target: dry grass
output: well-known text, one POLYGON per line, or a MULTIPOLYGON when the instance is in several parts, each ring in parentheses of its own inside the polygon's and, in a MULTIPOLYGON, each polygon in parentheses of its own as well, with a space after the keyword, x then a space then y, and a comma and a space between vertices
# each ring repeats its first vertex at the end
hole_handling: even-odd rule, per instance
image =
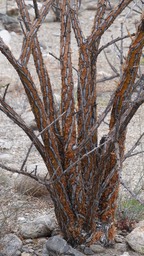
POLYGON ((29 177, 21 176, 20 176, 15 180, 14 185, 14 187, 17 192, 23 194, 23 195, 27 195, 31 196, 36 197, 46 196, 50 194, 49 193, 46 187, 47 186, 45 186, 34 180, 29 177))

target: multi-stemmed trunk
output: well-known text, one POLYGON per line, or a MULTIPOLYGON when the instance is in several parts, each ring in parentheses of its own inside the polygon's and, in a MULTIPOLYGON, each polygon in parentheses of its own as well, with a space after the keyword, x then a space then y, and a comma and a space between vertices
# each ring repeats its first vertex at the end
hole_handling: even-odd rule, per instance
POLYGON ((44 63, 36 31, 37 32, 53 1, 49 0, 45 1, 41 10, 37 15, 35 20, 31 22, 24 0, 16 0, 27 32, 24 39, 22 52, 18 62, 14 57, 11 52, 0 39, 0 50, 7 58, 16 70, 20 78, 23 85, 33 112, 38 128, 41 133, 42 143, 15 112, 7 104, 2 98, 0 100, 1 104, 0 109, 4 112, 18 124, 27 134, 34 144, 41 155, 47 167, 50 177, 50 181, 45 180, 45 184, 49 190, 54 203, 56 216, 62 232, 67 241, 73 245, 86 243, 88 245, 94 242, 99 241, 105 245, 113 244, 115 233, 115 216, 120 179, 120 173, 124 152, 124 147, 126 132, 126 128, 130 120, 142 102, 142 100, 130 104, 130 100, 144 42, 144 20, 143 18, 134 39, 131 44, 123 73, 114 96, 102 117, 98 116, 97 111, 97 97, 96 78, 97 58, 100 51, 99 48, 101 37, 115 19, 132 0, 124 0, 106 16, 106 0, 99 0, 97 9, 91 34, 88 38, 84 38, 78 21, 77 8, 74 11, 70 6, 70 2, 66 0, 61 1, 61 28, 60 45, 61 89, 61 98, 60 117, 58 117, 53 97, 53 92, 48 72, 44 63), (77 99, 74 98, 75 91, 73 79, 73 70, 71 52, 71 28, 74 31, 79 49, 79 60, 77 74, 77 99), (40 97, 27 66, 31 54, 32 54, 39 79, 42 97, 40 97), (100 143, 98 143, 98 128, 105 116, 111 110, 109 129, 107 136, 101 138, 100 143))

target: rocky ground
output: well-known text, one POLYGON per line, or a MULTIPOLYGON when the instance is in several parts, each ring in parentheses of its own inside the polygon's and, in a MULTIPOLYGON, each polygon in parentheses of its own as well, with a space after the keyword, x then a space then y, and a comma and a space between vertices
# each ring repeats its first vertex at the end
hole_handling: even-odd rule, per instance
MULTIPOLYGON (((44 245, 50 235, 59 234, 55 221, 53 205, 47 191, 44 187, 40 186, 28 178, 23 177, 0 170, 0 231, 2 239, 0 242, 0 256, 5 255, 17 255, 25 256, 48 255, 47 250, 51 251, 48 244, 45 250, 44 245), (23 224, 28 228, 33 222, 36 227, 35 221, 38 221, 38 234, 44 227, 44 232, 41 239, 38 235, 30 234, 26 236, 23 233, 23 224), (10 241, 17 246, 13 246, 13 254, 11 254, 12 248, 10 241), (34 220, 43 215, 43 220, 34 220), (11 234, 4 238, 2 237, 6 234, 11 234), (46 218, 48 221, 49 217, 51 222, 47 223, 46 218), (10 248, 8 253, 5 248, 10 248), (45 218, 46 213, 50 216, 45 218), (50 223, 52 227, 48 227, 50 223), (15 233, 19 238, 15 237, 15 233)), ((11 121, 2 113, 0 113, 0 162, 14 168, 20 168, 30 145, 30 142, 22 130, 11 121)), ((49 70, 55 94, 55 100, 59 102, 60 83, 59 62, 53 57, 49 53, 59 56, 59 46, 60 24, 55 21, 55 15, 51 12, 39 33, 39 38, 45 61, 49 70)), ((10 84, 7 96, 7 100, 10 104, 21 116, 26 121, 28 125, 34 128, 34 119, 25 96, 18 77, 4 57, 0 53, 0 93, 3 95, 6 84, 10 84)), ((22 36, 19 24, 17 20, 17 10, 14 1, 9 0, 6 7, 5 0, 0 0, 0 34, 11 49, 14 55, 18 58, 21 51, 22 41, 22 36), (6 8, 8 15, 6 17, 6 8)), ((144 162, 143 153, 126 160, 124 163, 122 175, 126 185, 133 191, 137 193, 140 199, 144 201, 144 162)), ((124 35, 128 31, 131 33, 135 32, 136 23, 139 18, 139 14, 135 12, 131 12, 128 8, 120 16, 106 33, 102 40, 103 44, 120 35, 120 23, 124 21, 124 35)), ((140 252, 135 252, 131 250, 126 241, 126 237, 127 233, 119 233, 115 247, 107 249, 98 246, 94 250, 85 248, 81 252, 85 254, 93 254, 109 256, 111 255, 136 256, 141 255, 140 252)), ((138 138, 144 131, 143 105, 133 119, 128 128, 128 133, 126 147, 128 151, 138 138)), ((83 31, 86 37, 90 32, 90 28, 93 21, 95 12, 92 1, 83 1, 79 15, 83 31)), ((118 77, 113 80, 102 83, 98 83, 98 104, 99 114, 103 111, 118 81, 118 77)), ((132 207, 133 201, 128 200, 128 204, 123 204, 123 198, 128 198, 129 194, 125 188, 122 188, 119 205, 123 208, 125 205, 127 213, 131 219, 136 218, 144 219, 144 211, 142 207, 137 204, 132 207)), ((36 166, 39 173, 42 175, 46 175, 46 169, 37 151, 33 148, 27 163, 28 170, 34 170, 36 166)), ((104 54, 101 54, 98 61, 98 81, 114 74, 109 65, 107 65, 104 54)), ((119 65, 118 52, 115 46, 111 46, 105 51, 113 64, 119 71, 119 65)), ((74 36, 72 37, 73 53, 73 61, 75 68, 77 65, 77 46, 74 36)), ((67 246, 66 241, 54 242, 61 245, 58 249, 58 253, 66 254, 66 250, 71 250, 67 246), (64 247, 64 251, 59 250, 64 247)), ((131 39, 127 39, 124 43, 124 54, 126 54, 131 39)), ((108 126, 104 124, 99 132, 99 136, 105 134, 108 126)), ((143 151, 144 143, 143 137, 136 151, 143 151)), ((33 16, 32 1, 28 0, 30 15, 33 16)), ((32 60, 30 60, 30 66, 33 77, 35 73, 32 60)), ((68 252, 77 255, 81 253, 77 252, 68 252)), ((141 65, 142 72, 144 70, 143 65, 141 65)), ((144 230, 144 223, 141 228, 144 230)), ((116 1, 112 1, 114 5, 116 1)), ((144 238, 142 234, 142 242, 144 238)))

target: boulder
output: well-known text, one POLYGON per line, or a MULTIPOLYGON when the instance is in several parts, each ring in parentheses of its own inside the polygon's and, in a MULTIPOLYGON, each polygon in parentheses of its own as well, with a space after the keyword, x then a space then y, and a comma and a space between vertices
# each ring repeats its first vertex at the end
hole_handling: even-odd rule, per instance
POLYGON ((55 256, 60 255, 62 256, 67 255, 80 256, 84 256, 84 254, 73 248, 69 245, 68 244, 64 239, 59 236, 56 236, 49 238, 44 248, 42 256, 55 256))
POLYGON ((45 215, 38 217, 31 221, 25 222, 27 223, 22 222, 20 228, 20 232, 22 236, 22 237, 27 238, 34 238, 45 237, 50 236, 52 232, 56 227, 56 222, 54 218, 53 218, 49 215, 45 215))
POLYGON ((130 247, 135 251, 139 253, 144 254, 144 225, 137 227, 128 235, 127 234, 126 240, 130 247))
POLYGON ((0 238, 0 246, 1 254, 5 256, 10 256, 17 255, 17 253, 20 249, 21 251, 22 245, 22 241, 14 234, 9 234, 5 235, 1 240, 0 238))
POLYGON ((62 238, 59 236, 56 236, 49 238, 47 242, 46 243, 46 248, 49 253, 49 255, 54 255, 54 254, 56 255, 65 254, 69 251, 70 247, 66 241, 62 238))

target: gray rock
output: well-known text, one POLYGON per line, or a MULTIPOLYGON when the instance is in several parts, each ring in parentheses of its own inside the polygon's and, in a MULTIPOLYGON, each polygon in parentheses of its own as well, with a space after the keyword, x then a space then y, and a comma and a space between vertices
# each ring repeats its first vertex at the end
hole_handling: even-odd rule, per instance
POLYGON ((115 248, 117 251, 124 252, 127 250, 127 244, 125 243, 116 243, 115 246, 115 248))
POLYGON ((140 226, 136 228, 135 228, 130 234, 126 236, 126 240, 130 247, 135 251, 139 253, 144 254, 144 226, 140 226))
POLYGON ((10 256, 17 255, 17 251, 21 250, 22 246, 22 242, 16 235, 12 234, 7 234, 9 235, 5 235, 1 240, 0 238, 0 247, 1 249, 2 247, 1 252, 4 256, 10 256))
POLYGON ((70 248, 68 252, 68 255, 80 256, 84 256, 84 254, 77 250, 71 247, 70 248))
POLYGON ((118 243, 122 243, 124 241, 124 237, 121 235, 116 235, 115 238, 115 242, 118 243))
POLYGON ((17 33, 21 33, 22 32, 20 27, 19 23, 16 18, 11 17, 7 15, 4 15, 2 18, 2 22, 4 26, 5 29, 11 32, 13 31, 17 33))
POLYGON ((49 253, 49 255, 56 255, 63 254, 67 254, 70 248, 70 247, 66 241, 62 238, 59 236, 55 236, 50 238, 49 238, 47 242, 46 243, 46 248, 49 253))
POLYGON ((47 250, 46 245, 44 245, 42 253, 42 256, 49 256, 49 254, 47 250))
POLYGON ((15 255, 16 256, 21 256, 21 252, 22 251, 18 250, 15 255))
POLYGON ((69 255, 78 256, 84 256, 84 254, 77 250, 73 248, 69 245, 68 244, 64 239, 59 236, 56 236, 49 238, 44 247, 43 250, 42 256, 55 256, 60 255, 65 256, 63 255, 67 256, 69 255))
POLYGON ((91 245, 90 246, 91 250, 96 253, 101 253, 105 251, 105 248, 102 246, 98 244, 93 244, 91 245))
POLYGON ((23 237, 26 238, 36 238, 41 237, 50 236, 52 231, 56 226, 56 223, 54 218, 53 218, 49 215, 44 215, 39 217, 38 217, 32 221, 26 222, 28 223, 22 223, 20 228, 20 232, 23 237))
POLYGON ((33 240, 31 239, 27 239, 23 242, 26 244, 30 244, 33 243, 33 240))
POLYGON ((84 254, 89 255, 93 255, 94 253, 90 247, 85 247, 84 250, 84 254))

